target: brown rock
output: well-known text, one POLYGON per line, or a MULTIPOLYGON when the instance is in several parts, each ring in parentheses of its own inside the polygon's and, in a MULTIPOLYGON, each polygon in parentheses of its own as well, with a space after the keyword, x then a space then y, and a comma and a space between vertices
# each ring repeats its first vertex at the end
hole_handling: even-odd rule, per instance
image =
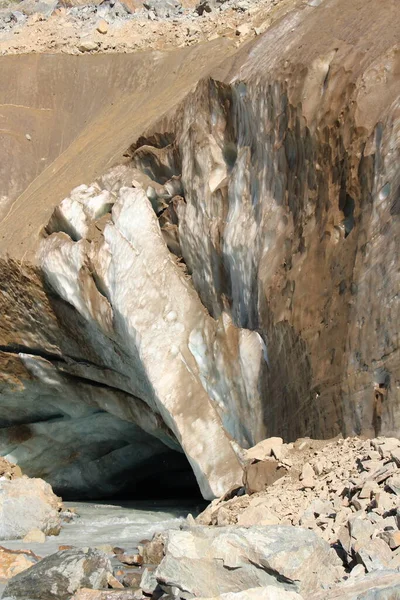
POLYGON ((252 463, 246 466, 244 474, 243 481, 247 494, 252 494, 263 490, 285 475, 287 472, 285 468, 279 466, 278 461, 272 460, 268 461, 261 461, 252 463))
POLYGON ((283 445, 278 445, 272 448, 272 455, 276 460, 280 461, 283 459, 284 455, 284 450, 285 446, 283 445))
POLYGON ((33 529, 27 533, 23 539, 24 543, 25 542, 44 543, 46 540, 46 536, 44 532, 38 529, 33 529))
POLYGON ((124 553, 125 554, 117 554, 116 556, 119 561, 124 564, 128 565, 141 566, 143 563, 143 557, 139 554, 132 555, 128 555, 124 553))
POLYGON ((276 450, 283 445, 283 439, 279 437, 272 437, 261 441, 256 445, 249 449, 245 451, 245 455, 247 460, 257 460, 261 461, 272 456, 273 450, 276 450))
POLYGON ((400 545, 400 531, 398 530, 393 530, 389 531, 380 532, 379 537, 382 539, 387 543, 389 547, 393 550, 397 549, 400 545))
POLYGON ((107 576, 107 582, 110 588, 111 587, 113 589, 122 589, 125 587, 124 586, 115 576, 110 573, 107 576))
POLYGON ((90 52, 98 49, 98 45, 96 42, 89 40, 85 40, 87 41, 81 41, 80 45, 79 43, 78 49, 82 52, 90 52))
POLYGON ((144 545, 143 544, 142 553, 143 560, 145 564, 151 564, 156 565, 160 563, 163 558, 164 554, 164 549, 165 539, 162 534, 156 534, 151 541, 144 545))
POLYGON ((244 36, 248 35, 251 31, 251 28, 249 24, 240 24, 236 29, 236 35, 239 36, 244 36))
POLYGON ((32 552, 26 551, 28 552, 21 551, 9 550, 0 546, 0 580, 6 580, 29 568, 36 563, 38 558, 32 552))
POLYGON ((142 573, 135 572, 125 573, 122 579, 122 582, 125 587, 132 588, 136 589, 140 587, 140 582, 142 577, 142 573))
POLYGON ((382 462, 378 460, 363 460, 362 463, 363 468, 367 471, 371 471, 374 472, 381 468, 382 464, 382 462))
POLYGON ((217 525, 221 527, 222 526, 227 526, 233 524, 235 521, 235 514, 227 508, 223 506, 218 510, 217 517, 217 525))
POLYGON ((99 22, 97 25, 96 30, 100 33, 104 35, 105 34, 108 32, 108 22, 103 19, 99 21, 99 22))
POLYGON ((368 455, 369 459, 373 460, 378 461, 381 459, 380 453, 378 451, 374 450, 370 450, 368 453, 368 455))
POLYGON ((305 463, 302 468, 302 473, 301 471, 300 479, 304 488, 311 488, 315 487, 315 473, 312 467, 309 463, 305 463))
POLYGON ((358 511, 360 511, 366 509, 369 504, 369 500, 365 499, 361 499, 360 497, 354 496, 351 501, 352 506, 358 511))
POLYGON ((262 501, 254 505, 250 504, 244 511, 239 514, 237 522, 238 526, 242 526, 247 527, 257 525, 272 525, 279 524, 280 520, 278 516, 266 506, 265 501, 263 503, 262 501))
POLYGON ((377 483, 371 480, 367 480, 363 485, 359 493, 358 498, 361 499, 366 499, 370 500, 372 492, 375 492, 379 490, 379 487, 377 483))
POLYGON ((374 493, 374 498, 371 504, 375 509, 376 512, 381 515, 391 510, 395 507, 396 501, 396 497, 393 495, 388 493, 383 490, 379 490, 381 491, 374 493))
POLYGON ((17 465, 10 462, 6 459, 4 457, 0 457, 0 477, 7 477, 8 479, 12 479, 22 477, 22 473, 21 468, 17 465))
POLYGON ((338 532, 338 539, 345 553, 345 557, 344 562, 350 562, 352 557, 351 538, 349 531, 348 524, 341 526, 338 532))
POLYGON ((313 466, 314 472, 315 470, 316 475, 322 475, 325 469, 326 465, 326 461, 322 460, 317 460, 313 466))

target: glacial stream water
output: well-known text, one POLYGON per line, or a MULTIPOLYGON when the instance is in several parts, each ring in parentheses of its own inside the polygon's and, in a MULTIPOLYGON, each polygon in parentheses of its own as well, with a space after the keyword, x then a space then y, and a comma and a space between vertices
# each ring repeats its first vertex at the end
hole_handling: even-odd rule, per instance
MULTIPOLYGON (((74 508, 79 516, 68 523, 64 523, 59 536, 48 536, 45 543, 27 543, 20 540, 7 540, 1 543, 5 547, 11 549, 29 549, 39 556, 42 557, 58 551, 60 545, 68 545, 80 547, 105 547, 109 545, 121 547, 130 553, 135 551, 139 542, 144 539, 151 539, 154 533, 169 529, 178 528, 190 512, 194 517, 205 508, 206 503, 199 500, 186 501, 159 500, 155 501, 144 501, 128 502, 124 501, 96 502, 64 502, 65 508, 74 508)), ((0 585, 0 596, 5 587, 0 585)))

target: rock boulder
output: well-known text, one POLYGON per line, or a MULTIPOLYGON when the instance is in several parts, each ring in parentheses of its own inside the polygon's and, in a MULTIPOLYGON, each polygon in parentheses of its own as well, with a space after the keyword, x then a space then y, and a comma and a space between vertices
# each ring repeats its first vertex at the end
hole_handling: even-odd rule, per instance
POLYGON ((61 508, 61 501, 53 492, 51 486, 41 479, 22 477, 11 480, 0 480, 0 539, 5 540, 22 538, 34 529, 38 529, 47 535, 56 535, 60 532, 61 522, 59 512, 61 508))
POLYGON ((106 555, 102 552, 89 548, 60 551, 45 558, 35 565, 12 578, 8 583, 3 595, 4 598, 12 598, 24 600, 68 600, 80 588, 100 589, 107 587, 108 574, 112 574, 111 565, 106 555))
POLYGON ((308 600, 398 600, 400 597, 400 584, 399 573, 395 571, 376 571, 361 578, 357 581, 350 579, 331 589, 311 595, 308 600))
POLYGON ((326 583, 333 582, 341 569, 339 560, 333 550, 313 532, 299 527, 274 525, 274 526, 244 528, 236 527, 211 528, 199 527, 184 531, 170 531, 166 543, 166 555, 154 574, 161 588, 177 588, 181 597, 218 595, 229 592, 236 592, 253 587, 272 586, 282 589, 306 594, 319 588, 322 582, 326 583))
POLYGON ((295 592, 283 590, 274 586, 267 586, 260 588, 253 588, 240 592, 230 592, 211 598, 200 598, 197 600, 302 600, 302 596, 301 596, 295 592))

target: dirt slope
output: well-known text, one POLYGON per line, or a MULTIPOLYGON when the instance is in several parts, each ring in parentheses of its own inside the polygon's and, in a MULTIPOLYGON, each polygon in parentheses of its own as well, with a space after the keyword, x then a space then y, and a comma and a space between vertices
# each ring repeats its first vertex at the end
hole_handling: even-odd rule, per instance
POLYGON ((0 253, 10 253, 16 258, 31 257, 38 244, 41 229, 48 219, 54 206, 75 186, 83 182, 90 182, 116 161, 136 138, 162 118, 170 110, 203 78, 235 49, 229 41, 220 39, 201 46, 165 53, 149 52, 125 55, 32 55, 1 58, 0 63, 1 79, 7 83, 1 90, 1 113, 3 117, 1 171, 3 196, 1 209, 2 219, 0 227, 0 253), (17 64, 19 76, 17 81, 11 75, 17 64), (46 167, 42 172, 42 161, 46 167))

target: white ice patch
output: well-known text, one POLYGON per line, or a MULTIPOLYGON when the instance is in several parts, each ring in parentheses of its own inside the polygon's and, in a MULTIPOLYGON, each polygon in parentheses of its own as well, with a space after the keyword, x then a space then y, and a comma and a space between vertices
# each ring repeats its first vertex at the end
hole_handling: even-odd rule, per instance
POLYGON ((24 365, 31 374, 43 383, 52 387, 56 386, 60 387, 62 383, 59 376, 51 363, 42 358, 24 353, 19 353, 19 356, 24 365))
POLYGON ((81 239, 86 235, 88 227, 88 220, 81 203, 73 200, 68 197, 61 202, 58 209, 60 215, 70 226, 72 237, 76 239, 81 239))
POLYGON ((94 185, 89 187, 85 185, 81 185, 73 190, 70 195, 61 202, 58 208, 58 214, 68 223, 72 237, 77 240, 84 238, 87 234, 89 225, 91 220, 99 218, 109 212, 114 201, 112 194, 107 190, 102 190, 97 186, 94 185))

